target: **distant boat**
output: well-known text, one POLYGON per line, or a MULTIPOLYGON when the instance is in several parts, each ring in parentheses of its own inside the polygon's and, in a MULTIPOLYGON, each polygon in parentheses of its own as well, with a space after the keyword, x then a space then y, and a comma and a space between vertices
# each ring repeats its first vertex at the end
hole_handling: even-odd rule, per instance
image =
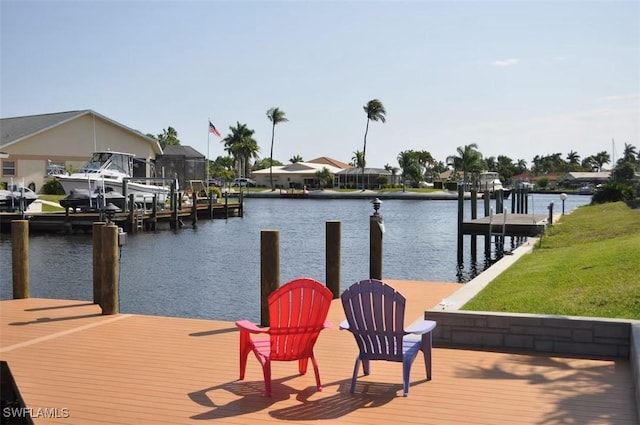
POLYGON ((27 187, 22 184, 14 184, 11 182, 6 189, 0 190, 0 211, 12 212, 19 211, 26 211, 30 204, 37 200, 37 194, 27 187))
POLYGON ((593 195, 595 190, 594 190, 593 186, 587 184, 582 186, 578 189, 578 194, 585 195, 593 195))
POLYGON ((489 192, 491 198, 495 198, 496 192, 501 190, 503 193, 503 199, 508 199, 512 190, 504 187, 499 177, 499 172, 484 172, 480 174, 478 180, 478 190, 480 193, 489 192))
POLYGON ((155 195, 157 205, 165 205, 171 191, 171 185, 177 186, 175 180, 158 178, 134 178, 134 165, 135 155, 127 153, 107 151, 99 151, 93 153, 88 162, 77 172, 69 174, 57 173, 52 173, 52 177, 59 181, 68 196, 76 195, 80 193, 92 194, 101 192, 105 194, 115 192, 124 196, 134 194, 134 203, 151 204, 155 195))

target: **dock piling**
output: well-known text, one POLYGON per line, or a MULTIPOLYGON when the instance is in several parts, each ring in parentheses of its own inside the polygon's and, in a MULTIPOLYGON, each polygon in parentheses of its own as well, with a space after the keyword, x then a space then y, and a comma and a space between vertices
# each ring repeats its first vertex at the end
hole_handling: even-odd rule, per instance
POLYGON ((261 317, 260 322, 263 327, 269 326, 269 316, 268 299, 269 295, 279 287, 280 283, 280 269, 279 246, 279 231, 275 230, 261 230, 261 317))
POLYGON ((103 266, 102 257, 102 235, 103 229, 106 224, 105 222, 94 222, 92 229, 92 242, 93 264, 93 300, 94 304, 101 305, 102 291, 103 266))
POLYGON ((341 249, 341 221, 326 221, 326 285, 332 292, 334 300, 340 297, 340 275, 341 269, 340 265, 341 249))
POLYGON ((28 220, 14 220, 11 222, 12 230, 12 266, 13 288, 13 299, 24 299, 30 297, 29 253, 29 224, 28 220))
POLYGON ((102 228, 102 262, 103 266, 101 299, 102 315, 118 314, 119 310, 119 284, 118 280, 119 274, 118 236, 119 230, 117 226, 113 223, 109 223, 102 228))
POLYGON ((383 237, 384 229, 383 218, 378 211, 382 202, 377 198, 372 201, 374 212, 370 217, 370 268, 369 275, 370 279, 382 279, 382 261, 383 237))

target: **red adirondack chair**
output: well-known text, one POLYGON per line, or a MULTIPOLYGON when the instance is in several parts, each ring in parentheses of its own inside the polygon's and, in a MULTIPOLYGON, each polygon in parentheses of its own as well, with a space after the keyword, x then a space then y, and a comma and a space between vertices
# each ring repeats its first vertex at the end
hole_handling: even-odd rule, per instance
POLYGON ((267 396, 271 396, 271 361, 291 361, 298 360, 300 374, 306 374, 308 360, 311 359, 314 369, 318 392, 322 390, 317 362, 314 355, 313 349, 320 332, 331 325, 326 319, 332 298, 332 293, 324 284, 309 278, 299 278, 284 284, 268 297, 269 315, 270 328, 260 328, 247 320, 237 321, 236 325, 240 330, 240 379, 244 380, 247 358, 252 350, 262 366, 267 396), (251 338, 251 334, 266 334, 269 338, 261 337, 251 338))
POLYGON ((436 325, 436 321, 422 320, 415 322, 408 328, 404 330, 404 320, 406 299, 392 287, 380 280, 370 279, 355 283, 342 293, 341 299, 347 320, 341 323, 340 328, 348 330, 353 334, 358 345, 360 352, 356 360, 351 384, 350 393, 354 392, 360 364, 362 360, 365 375, 369 375, 369 360, 383 360, 403 363, 403 396, 408 396, 410 371, 411 366, 417 355, 418 351, 423 351, 427 380, 431 380, 431 355, 432 341, 431 334, 436 325))

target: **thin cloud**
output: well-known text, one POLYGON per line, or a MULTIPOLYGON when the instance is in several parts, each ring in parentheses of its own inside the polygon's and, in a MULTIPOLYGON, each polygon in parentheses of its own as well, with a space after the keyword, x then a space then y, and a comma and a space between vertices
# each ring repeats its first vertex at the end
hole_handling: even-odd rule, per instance
POLYGON ((513 66, 519 63, 518 59, 509 58, 511 59, 493 61, 491 64, 494 66, 498 66, 502 67, 513 66))
POLYGON ((616 95, 602 97, 598 99, 599 101, 608 102, 631 100, 639 99, 640 97, 640 93, 630 93, 632 94, 616 95))

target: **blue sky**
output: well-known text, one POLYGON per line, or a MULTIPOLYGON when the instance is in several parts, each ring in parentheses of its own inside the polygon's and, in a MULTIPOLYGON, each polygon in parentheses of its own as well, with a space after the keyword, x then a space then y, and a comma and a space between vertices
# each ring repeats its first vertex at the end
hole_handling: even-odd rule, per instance
POLYGON ((636 1, 306 1, 12 1, 0 0, 0 114, 3 118, 88 108, 144 133, 158 134, 172 125, 182 142, 213 158, 224 153, 220 139, 206 132, 209 118, 225 136, 237 121, 253 129, 263 157, 268 157, 272 129, 265 112, 273 106, 283 109, 290 121, 277 126, 273 157, 285 163, 297 153, 307 160, 324 155, 348 162, 362 148, 366 119, 363 107, 370 99, 379 98, 387 109, 387 123, 371 123, 367 143, 368 166, 397 165, 398 152, 409 149, 426 150, 442 162, 460 146, 476 142, 484 156, 504 155, 530 163, 534 156, 576 151, 583 157, 605 151, 619 159, 625 142, 640 148, 640 2, 636 1))

